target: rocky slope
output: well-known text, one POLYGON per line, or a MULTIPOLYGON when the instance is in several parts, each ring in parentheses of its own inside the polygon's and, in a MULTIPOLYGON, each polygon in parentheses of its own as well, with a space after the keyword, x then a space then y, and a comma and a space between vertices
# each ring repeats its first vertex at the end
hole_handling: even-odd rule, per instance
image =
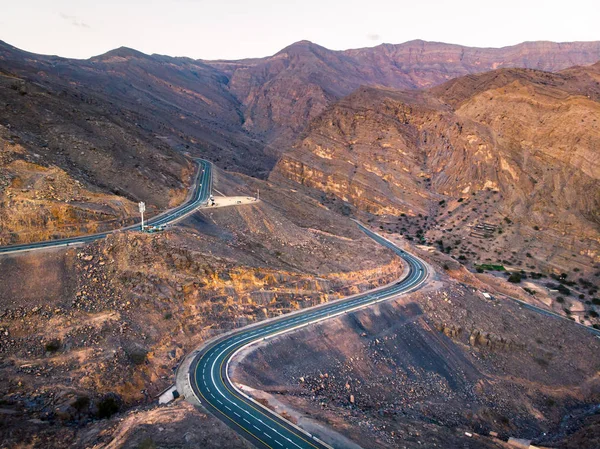
MULTIPOLYGON (((272 169, 275 159, 304 130, 307 123, 335 101, 364 84, 414 88, 433 85, 462 74, 478 72, 491 67, 517 65, 555 70, 574 63, 587 63, 600 58, 599 43, 575 43, 569 44, 529 43, 503 49, 475 49, 418 41, 336 53, 307 41, 293 44, 272 57, 252 60, 207 62, 145 54, 124 47, 84 61, 27 53, 0 41, 0 142, 3 152, 0 170, 1 209, 18 211, 15 215, 1 214, 0 239, 4 244, 79 234, 132 223, 136 201, 145 200, 154 210, 169 207, 184 199, 193 167, 183 155, 202 156, 227 169, 262 177, 272 169), (83 190, 64 196, 49 194, 32 198, 28 192, 46 188, 37 179, 47 179, 58 169, 67 184, 80 184, 83 190), (14 162, 20 160, 27 162, 28 166, 14 162)), ((447 88, 445 101, 452 102, 451 96, 473 88, 464 86, 464 81, 447 88)))
POLYGON ((504 443, 510 436, 531 439, 545 447, 571 447, 577 441, 583 449, 594 447, 595 436, 580 429, 583 421, 593 417, 600 395, 598 379, 598 339, 585 330, 565 320, 550 319, 503 300, 488 300, 479 292, 477 280, 460 277, 460 270, 445 270, 431 259, 438 272, 436 289, 429 289, 360 311, 260 344, 241 361, 233 373, 236 382, 270 393, 261 396, 280 413, 290 406, 300 412, 287 415, 301 423, 322 422, 341 432, 363 447, 459 447, 490 448, 507 447, 504 443))
MULTIPOLYGON (((135 447, 147 438, 162 442, 158 426, 151 427, 153 413, 141 408, 120 425, 118 419, 106 425, 96 422, 116 412, 155 403, 157 395, 173 382, 172 372, 183 356, 205 340, 232 328, 386 283, 400 275, 403 266, 396 257, 364 236, 353 224, 298 193, 279 191, 263 181, 216 173, 218 190, 245 192, 261 187, 262 202, 238 207, 209 210, 190 216, 182 225, 161 234, 119 233, 85 247, 10 255, 0 258, 0 360, 0 393, 2 421, 0 428, 0 446, 13 447, 20 443, 32 447, 103 447, 113 440, 115 447, 135 447)), ((241 442, 204 415, 180 409, 181 427, 195 427, 188 442, 206 441, 211 431, 221 435, 205 447, 218 447, 224 441, 231 440, 230 447, 245 447, 241 442)))
MULTIPOLYGON (((505 69, 461 78, 427 91, 396 91, 363 87, 334 105, 312 121, 304 138, 280 160, 270 179, 275 181, 290 180, 319 192, 325 202, 338 198, 338 207, 348 213, 352 208, 381 218, 390 226, 422 241, 459 240, 473 250, 486 240, 487 244, 475 251, 480 256, 494 258, 491 249, 506 253, 515 248, 533 248, 534 268, 585 270, 592 275, 594 262, 600 262, 600 98, 599 94, 600 64, 553 74, 530 70, 505 69), (490 224, 491 234, 478 232, 472 227, 482 223, 490 224)), ((508 257, 496 253, 498 260, 508 257)))
MULTIPOLYGON (((0 73, 23 79, 11 81, 20 85, 28 82, 23 91, 38 85, 57 101, 44 106, 52 112, 68 111, 74 119, 87 120, 91 113, 88 109, 93 106, 127 133, 132 133, 164 152, 188 152, 196 156, 200 155, 236 170, 255 173, 271 166, 273 161, 261 155, 261 148, 254 138, 243 130, 239 102, 227 89, 227 76, 200 61, 156 55, 147 55, 128 48, 120 48, 87 60, 78 60, 28 53, 0 41, 0 73), (68 105, 59 100, 70 100, 68 105)), ((105 133, 94 130, 99 138, 106 138, 105 133)), ((20 102, 6 99, 13 105, 20 102)), ((16 130, 18 123, 13 123, 16 130)))

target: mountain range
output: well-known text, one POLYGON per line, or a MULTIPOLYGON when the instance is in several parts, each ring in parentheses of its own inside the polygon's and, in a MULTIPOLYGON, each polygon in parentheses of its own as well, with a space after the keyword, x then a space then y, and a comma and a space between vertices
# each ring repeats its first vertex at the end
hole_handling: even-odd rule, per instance
MULTIPOLYGON (((262 178, 291 180, 336 196, 365 212, 380 215, 435 215, 435 204, 490 188, 503 192, 499 214, 552 230, 562 236, 576 236, 595 258, 598 253, 598 138, 597 119, 600 42, 551 43, 530 42, 494 50, 420 41, 336 52, 304 40, 290 45, 271 57, 233 61, 205 61, 146 54, 123 47, 86 60, 34 55, 0 42, 0 120, 4 146, 11 142, 3 169, 4 209, 33 200, 19 187, 37 171, 49 166, 59 167, 67 178, 79 182, 90 193, 55 220, 56 236, 76 232, 70 216, 97 214, 100 202, 104 219, 125 222, 135 201, 143 199, 159 210, 180 198, 192 169, 181 154, 205 157, 223 168, 262 178), (112 198, 94 197, 93 192, 121 196, 132 203, 116 206, 112 198), (583 189, 592 193, 583 197, 577 193, 583 189), (15 160, 25 160, 29 166, 17 165, 15 160)), ((4 242, 27 238, 18 234, 23 224, 33 222, 24 206, 18 220, 4 224, 4 242)), ((39 226, 45 226, 54 218, 48 211, 39 226)), ((38 215, 48 204, 37 201, 38 215)))

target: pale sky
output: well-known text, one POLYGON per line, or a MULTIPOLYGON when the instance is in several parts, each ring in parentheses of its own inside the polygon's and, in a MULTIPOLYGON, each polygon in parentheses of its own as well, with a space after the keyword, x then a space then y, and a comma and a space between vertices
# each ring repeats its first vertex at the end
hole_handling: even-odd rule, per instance
POLYGON ((174 0, 20 0, 14 1, 2 0, 0 19, 0 39, 27 51, 78 58, 87 58, 121 46, 131 47, 143 52, 206 59, 233 59, 268 56, 296 41, 308 40, 334 50, 375 46, 381 43, 398 43, 418 39, 481 47, 500 47, 533 40, 548 40, 560 42, 600 40, 600 7, 597 0, 501 0, 493 3, 485 0, 413 0, 409 2, 401 0, 174 0))

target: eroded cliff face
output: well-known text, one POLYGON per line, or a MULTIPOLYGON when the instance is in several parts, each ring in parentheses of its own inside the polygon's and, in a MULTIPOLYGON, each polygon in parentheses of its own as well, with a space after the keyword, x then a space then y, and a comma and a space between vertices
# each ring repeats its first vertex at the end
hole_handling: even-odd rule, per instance
MULTIPOLYGON (((544 231, 534 237, 586 254, 596 261, 600 260, 600 151, 600 105, 597 94, 600 65, 560 74, 530 71, 508 70, 461 79, 428 91, 415 93, 363 88, 334 105, 312 122, 304 138, 288 153, 282 157, 271 176, 275 180, 287 179, 340 199, 361 211, 391 219, 403 214, 423 220, 422 227, 432 229, 431 237, 438 238, 452 217, 459 229, 485 221, 523 225, 515 234, 529 235, 533 229, 544 231), (479 194, 486 191, 497 192, 492 202, 479 194)), ((506 241, 505 248, 517 243, 506 241)))

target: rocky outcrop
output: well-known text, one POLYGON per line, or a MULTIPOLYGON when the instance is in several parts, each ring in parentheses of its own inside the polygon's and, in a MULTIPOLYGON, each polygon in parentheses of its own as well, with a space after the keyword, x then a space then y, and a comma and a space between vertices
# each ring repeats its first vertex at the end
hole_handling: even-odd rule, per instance
POLYGON ((445 227, 451 213, 460 230, 479 221, 494 223, 495 234, 500 222, 525 224, 529 230, 544 230, 537 237, 559 242, 572 252, 584 252, 597 262, 600 254, 600 127, 600 90, 596 81, 600 76, 600 64, 556 74, 527 70, 501 70, 456 80, 428 91, 410 92, 370 88, 362 88, 332 106, 312 121, 303 139, 281 158, 271 176, 274 181, 286 179, 338 198, 361 211, 395 220, 400 215, 427 217, 427 225, 445 227), (496 192, 493 199, 486 196, 489 192, 496 192))

